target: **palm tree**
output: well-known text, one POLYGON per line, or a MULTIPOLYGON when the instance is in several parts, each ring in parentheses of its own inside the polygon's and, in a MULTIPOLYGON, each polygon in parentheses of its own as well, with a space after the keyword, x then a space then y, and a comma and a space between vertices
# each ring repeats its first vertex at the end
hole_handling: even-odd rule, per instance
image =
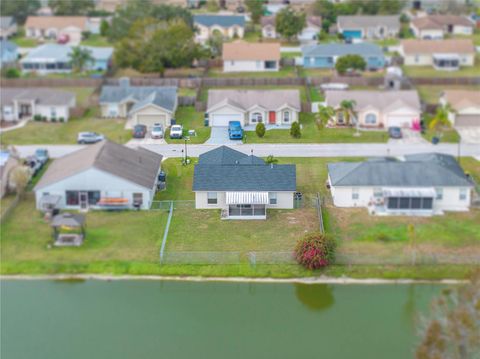
POLYGON ((323 128, 327 123, 335 114, 335 109, 330 106, 319 106, 316 124, 319 129, 323 128))
POLYGON ((431 120, 429 124, 429 128, 436 131, 437 135, 437 137, 440 137, 441 133, 442 133, 443 129, 450 127, 451 127, 451 123, 449 119, 449 113, 453 112, 452 108, 448 105, 444 106, 441 106, 437 107, 436 112, 434 116, 431 120))
POLYGON ((344 119, 347 125, 350 125, 351 119, 355 114, 354 107, 355 109, 356 103, 354 100, 342 100, 340 104, 340 109, 343 113, 344 119))
POLYGON ((73 47, 72 50, 69 55, 71 61, 72 67, 75 72, 81 72, 85 71, 87 64, 92 63, 94 62, 94 58, 92 57, 92 53, 89 49, 78 46, 79 47, 73 47))

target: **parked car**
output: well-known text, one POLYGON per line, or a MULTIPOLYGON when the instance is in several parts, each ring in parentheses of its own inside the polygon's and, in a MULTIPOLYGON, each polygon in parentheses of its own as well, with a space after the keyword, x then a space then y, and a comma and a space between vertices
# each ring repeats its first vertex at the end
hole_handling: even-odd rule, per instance
POLYGON ((104 135, 94 132, 79 132, 77 138, 77 143, 82 144, 93 144, 104 140, 105 139, 104 135))
POLYGON ((49 153, 47 149, 40 148, 35 151, 35 156, 42 164, 43 166, 49 159, 49 153))
POLYGON ((57 43, 60 44, 67 44, 70 40, 70 36, 67 34, 61 34, 63 35, 59 35, 57 39, 57 43))
POLYGON ((239 140, 243 139, 243 130, 239 121, 231 121, 230 120, 228 129, 229 137, 232 140, 239 140))
POLYGON ((156 139, 160 139, 164 137, 164 133, 162 125, 158 123, 155 123, 151 131, 151 138, 156 139))
POLYGON ((389 127, 388 131, 390 138, 395 139, 399 139, 403 137, 402 132, 400 127, 389 127))
POLYGON ((147 128, 146 126, 141 124, 138 124, 134 126, 132 134, 133 138, 141 139, 145 138, 147 132, 147 128))
POLYGON ((29 156, 25 159, 24 163, 26 166, 30 168, 31 174, 33 176, 34 176, 40 171, 43 166, 43 164, 40 160, 35 157, 37 156, 29 156))
POLYGON ((183 126, 181 125, 172 125, 170 131, 170 138, 173 139, 181 139, 183 136, 183 126))

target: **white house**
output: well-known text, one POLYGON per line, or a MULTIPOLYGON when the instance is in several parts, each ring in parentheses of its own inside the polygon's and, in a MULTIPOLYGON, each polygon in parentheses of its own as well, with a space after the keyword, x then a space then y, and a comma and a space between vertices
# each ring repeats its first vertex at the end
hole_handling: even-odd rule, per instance
POLYGON ((471 192, 473 185, 453 156, 434 153, 426 154, 409 155, 400 159, 386 158, 375 158, 361 162, 341 162, 328 164, 328 181, 334 205, 338 207, 366 207, 371 214, 382 215, 432 215, 441 214, 445 211, 469 211, 471 192))
POLYGON ((142 148, 134 149, 108 141, 103 141, 57 159, 51 164, 34 189, 37 209, 42 210, 48 200, 49 205, 53 198, 58 209, 125 209, 137 208, 146 210, 150 208, 156 191, 162 156, 142 148))
POLYGON ((243 127, 250 125, 254 126, 258 123, 263 122, 267 127, 282 127, 289 128, 293 122, 298 121, 301 108, 300 95, 299 90, 209 90, 207 108, 206 112, 208 116, 210 126, 228 126, 229 121, 239 121, 243 127))
POLYGON ((410 23, 410 29, 415 36, 420 39, 442 39, 446 35, 472 35, 475 28, 475 23, 465 16, 451 15, 426 15, 428 16, 415 17, 410 23))
POLYGON ((382 128, 386 129, 389 127, 412 127, 413 123, 420 121, 421 113, 420 99, 416 90, 381 91, 359 90, 345 91, 327 90, 325 93, 325 104, 334 108, 336 117, 332 120, 338 125, 345 124, 344 113, 341 108, 342 101, 355 101, 354 108, 355 117, 352 122, 364 128, 382 128))
POLYGON ((449 113, 449 119, 455 127, 473 127, 480 128, 480 92, 473 90, 445 90, 440 99, 440 104, 444 106, 448 104, 453 111, 449 113))
POLYGON ((26 21, 25 26, 25 34, 27 38, 46 39, 52 39, 56 40, 64 36, 72 45, 78 45, 82 39, 82 32, 88 31, 88 18, 84 16, 29 16, 26 21))
POLYGON ((2 88, 0 95, 0 99, 1 119, 8 122, 16 121, 33 118, 37 115, 49 120, 59 120, 68 121, 70 115, 70 111, 76 104, 76 99, 74 94, 70 92, 62 90, 56 90, 48 88, 2 88))
POLYGON ((347 16, 338 16, 337 21, 337 29, 338 33, 342 34, 344 38, 351 39, 380 39, 392 37, 395 37, 399 34, 400 27, 399 15, 390 15, 386 16, 376 15, 349 15, 347 16))
POLYGON ((197 209, 221 209, 221 219, 267 219, 267 209, 294 209, 294 194, 296 190, 296 169, 295 165, 284 164, 280 165, 274 164, 266 164, 261 158, 244 154, 225 146, 222 146, 200 155, 199 160, 194 169, 193 190, 195 194, 195 205, 197 209))
MULTIPOLYGON (((302 31, 297 37, 300 42, 304 43, 308 43, 316 40, 321 30, 322 20, 321 22, 321 17, 315 16, 308 16, 306 19, 306 25, 302 31)), ((265 16, 261 18, 262 38, 273 39, 277 38, 275 19, 275 16, 265 16)))
POLYGON ((211 37, 216 32, 226 39, 243 38, 244 36, 245 17, 242 15, 224 15, 201 14, 193 16, 194 25, 197 29, 195 36, 195 41, 203 43, 211 37))
POLYGON ((229 43, 224 43, 222 56, 223 62, 223 72, 272 72, 279 71, 280 65, 280 43, 248 43, 240 40, 229 43))

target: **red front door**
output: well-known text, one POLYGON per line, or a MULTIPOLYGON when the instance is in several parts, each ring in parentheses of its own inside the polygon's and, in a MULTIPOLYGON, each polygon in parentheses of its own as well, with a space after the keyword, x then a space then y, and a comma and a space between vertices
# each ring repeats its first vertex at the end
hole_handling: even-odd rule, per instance
POLYGON ((275 111, 270 111, 269 114, 269 124, 275 124, 276 122, 276 115, 275 111))

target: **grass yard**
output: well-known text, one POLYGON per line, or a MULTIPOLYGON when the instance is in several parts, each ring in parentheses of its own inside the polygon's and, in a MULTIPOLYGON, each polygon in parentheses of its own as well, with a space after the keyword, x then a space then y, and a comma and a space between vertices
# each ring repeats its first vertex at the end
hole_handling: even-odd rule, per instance
POLYGON ((96 89, 92 87, 64 87, 60 89, 63 90, 71 92, 75 94, 76 98, 76 105, 79 106, 87 106, 89 102, 88 101, 90 97, 96 89))
POLYGON ((332 69, 321 69, 309 68, 299 67, 298 69, 299 77, 330 77, 335 75, 335 71, 332 69))
POLYGON ((9 206, 13 203, 16 196, 14 195, 16 194, 9 194, 0 199, 0 216, 4 216, 2 215, 8 210, 9 206))
POLYGON ((178 96, 192 97, 196 97, 197 93, 197 89, 193 88, 188 88, 182 87, 178 89, 178 96))
POLYGON ((302 53, 300 52, 281 52, 281 57, 286 59, 293 58, 301 57, 302 55, 302 53))
POLYGON ((32 38, 27 38, 23 36, 15 36, 13 37, 9 40, 13 42, 19 47, 32 48, 37 46, 40 44, 39 43, 36 39, 32 38))
MULTIPOLYGON (((176 111, 175 118, 178 124, 182 124, 184 128, 185 135, 188 135, 188 130, 194 129, 196 132, 196 136, 190 136, 190 141, 187 143, 194 144, 204 143, 210 136, 211 127, 204 127, 204 112, 196 112, 194 106, 179 106, 176 111)), ((169 139, 169 129, 166 130, 165 140, 169 143, 184 143, 184 139, 169 139)))
POLYGON ((279 71, 252 72, 232 72, 224 73, 222 68, 211 68, 207 73, 206 77, 213 77, 236 78, 266 78, 289 77, 295 77, 296 75, 295 67, 291 66, 285 66, 281 67, 279 71))
POLYGON ((426 114, 423 117, 427 128, 424 134, 421 136, 428 141, 431 142, 433 137, 440 137, 440 142, 451 143, 458 143, 460 140, 460 136, 456 130, 452 127, 447 127, 442 130, 444 131, 439 132, 433 129, 430 129, 430 123, 433 117, 432 115, 426 114))
POLYGON ((247 138, 245 142, 250 143, 382 143, 387 142, 388 136, 386 132, 382 131, 360 131, 360 137, 353 136, 357 131, 353 128, 326 128, 319 130, 315 123, 315 114, 309 113, 300 113, 300 124, 302 125, 301 138, 298 139, 291 136, 289 130, 281 129, 268 130, 263 138, 259 138, 254 131, 246 131, 247 138))
POLYGON ((193 177, 194 165, 197 161, 197 158, 192 158, 193 162, 187 166, 182 165, 180 158, 170 158, 162 162, 162 169, 166 172, 167 178, 167 187, 165 191, 157 192, 155 200, 194 200, 194 194, 192 191, 193 177))
POLYGON ((309 89, 310 93, 310 98, 312 102, 321 102, 325 100, 324 95, 318 89, 313 86, 312 85, 309 89))
POLYGON ((416 87, 422 102, 429 104, 438 104, 441 93, 448 90, 463 90, 480 91, 480 86, 448 86, 444 85, 438 86, 420 85, 416 87))
POLYGON ((81 45, 85 46, 100 47, 111 47, 114 45, 113 44, 109 42, 107 38, 102 36, 99 34, 90 34, 90 36, 86 39, 81 42, 81 45))
POLYGON ((433 77, 450 78, 480 76, 480 60, 479 55, 476 55, 475 64, 474 66, 466 67, 462 67, 457 71, 448 71, 436 70, 431 66, 402 66, 405 75, 409 77, 433 77))

